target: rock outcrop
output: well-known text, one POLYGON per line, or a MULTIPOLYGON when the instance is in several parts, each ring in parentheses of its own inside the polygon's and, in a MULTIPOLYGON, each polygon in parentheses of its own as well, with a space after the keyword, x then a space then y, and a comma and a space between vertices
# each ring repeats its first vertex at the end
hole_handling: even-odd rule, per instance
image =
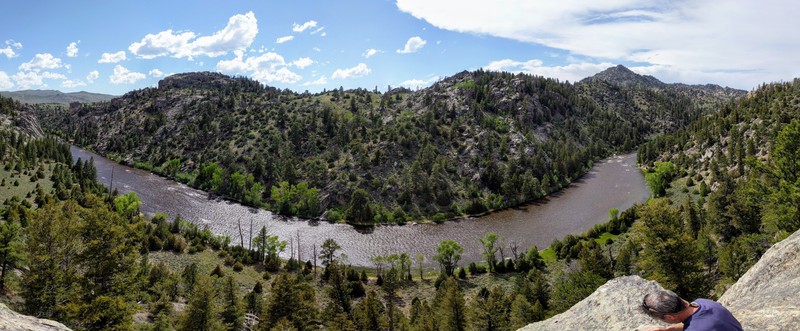
POLYGON ((0 303, 0 331, 67 331, 72 330, 60 323, 55 321, 37 318, 20 314, 10 309, 4 304, 0 303))
MULTIPOLYGON (((770 248, 753 267, 725 292, 719 301, 731 311, 741 323, 745 330, 800 330, 800 301, 797 296, 800 291, 800 230, 789 237, 770 248)), ((614 279, 597 289, 594 293, 565 312, 544 321, 531 324, 521 329, 525 331, 568 330, 647 330, 649 326, 659 324, 639 310, 642 298, 646 293, 662 288, 657 282, 645 280, 637 276, 628 276, 614 279)))
POLYGON ((565 312, 543 321, 531 324, 521 329, 523 331, 547 331, 584 330, 588 331, 603 330, 629 330, 639 327, 634 330, 646 330, 651 326, 662 325, 640 311, 641 300, 645 294, 662 289, 658 282, 645 280, 637 276, 627 276, 612 279, 598 289, 592 294, 565 312))
POLYGON ((745 330, 800 330, 800 300, 797 295, 800 291, 800 230, 786 239, 774 245, 738 281, 724 293, 719 302, 729 308, 742 324, 745 330))

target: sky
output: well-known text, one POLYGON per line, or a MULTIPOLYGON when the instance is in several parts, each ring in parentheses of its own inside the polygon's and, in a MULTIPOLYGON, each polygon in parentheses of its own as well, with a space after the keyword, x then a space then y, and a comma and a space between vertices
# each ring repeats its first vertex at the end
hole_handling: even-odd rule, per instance
POLYGON ((415 0, 169 1, 10 1, 5 1, 0 31, 0 90, 54 89, 66 92, 85 91, 117 95, 154 85, 169 74, 198 71, 212 71, 237 76, 246 76, 268 85, 300 92, 339 88, 375 88, 384 91, 390 87, 422 88, 464 70, 486 70, 528 73, 573 82, 618 64, 669 83, 714 84, 750 90, 765 82, 788 81, 800 75, 800 0, 493 0, 415 0))

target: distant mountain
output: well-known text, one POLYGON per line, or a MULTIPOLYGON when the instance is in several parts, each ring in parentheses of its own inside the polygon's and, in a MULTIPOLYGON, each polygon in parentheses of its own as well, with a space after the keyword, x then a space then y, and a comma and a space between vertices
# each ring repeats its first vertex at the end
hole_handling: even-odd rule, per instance
POLYGON ((83 91, 79 92, 64 93, 56 90, 23 90, 19 91, 0 91, 0 95, 12 98, 23 103, 34 104, 51 103, 68 104, 72 102, 91 103, 112 100, 115 96, 112 95, 93 93, 83 91))
POLYGON ((618 65, 614 67, 611 67, 593 76, 581 80, 580 83, 587 83, 598 80, 627 87, 637 86, 642 87, 647 87, 651 88, 656 87, 662 87, 666 84, 652 76, 646 75, 639 75, 622 65, 618 65))
POLYGON ((696 85, 691 85, 679 83, 670 84, 664 83, 652 76, 648 75, 641 75, 634 72, 628 68, 622 65, 609 68, 593 76, 583 79, 578 83, 604 82, 619 86, 630 88, 641 88, 661 90, 671 90, 691 97, 727 99, 743 97, 747 91, 712 84, 696 85))

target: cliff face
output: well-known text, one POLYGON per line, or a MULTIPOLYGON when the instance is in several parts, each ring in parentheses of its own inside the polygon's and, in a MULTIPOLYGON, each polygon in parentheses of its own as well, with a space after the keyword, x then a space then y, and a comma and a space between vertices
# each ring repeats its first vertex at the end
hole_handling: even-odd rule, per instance
MULTIPOLYGON (((800 291, 800 230, 789 237, 770 248, 753 267, 718 300, 736 316, 745 330, 800 330, 800 307, 797 295, 800 291)), ((594 293, 565 312, 547 320, 531 324, 521 329, 525 331, 602 330, 646 330, 651 326, 659 324, 639 310, 642 298, 646 293, 662 288, 658 283, 645 280, 637 276, 615 278, 597 289, 594 293)))
POLYGON ((0 303, 0 331, 69 331, 70 329, 60 323, 51 320, 41 319, 17 313, 10 309, 4 304, 0 303))

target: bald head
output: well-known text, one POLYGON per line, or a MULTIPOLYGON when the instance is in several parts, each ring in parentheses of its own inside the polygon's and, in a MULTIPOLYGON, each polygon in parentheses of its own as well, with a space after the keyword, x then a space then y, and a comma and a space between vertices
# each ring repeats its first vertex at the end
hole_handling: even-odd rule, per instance
POLYGON ((643 310, 652 317, 661 318, 666 314, 675 314, 681 312, 686 306, 686 302, 673 292, 664 290, 665 291, 658 291, 650 293, 644 296, 642 306, 643 310))

